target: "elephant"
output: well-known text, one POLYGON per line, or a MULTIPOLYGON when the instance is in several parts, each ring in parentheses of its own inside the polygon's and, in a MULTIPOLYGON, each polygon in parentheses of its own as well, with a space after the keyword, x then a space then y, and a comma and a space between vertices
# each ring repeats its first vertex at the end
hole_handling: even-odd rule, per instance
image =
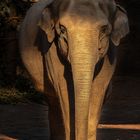
POLYGON ((129 33, 129 25, 126 11, 120 6, 116 4, 114 0, 41 0, 32 6, 27 13, 20 28, 19 50, 24 65, 30 75, 35 87, 41 92, 45 93, 48 101, 49 109, 50 140, 97 140, 97 128, 100 116, 105 93, 110 82, 115 69, 117 47, 120 43, 121 39, 129 33))

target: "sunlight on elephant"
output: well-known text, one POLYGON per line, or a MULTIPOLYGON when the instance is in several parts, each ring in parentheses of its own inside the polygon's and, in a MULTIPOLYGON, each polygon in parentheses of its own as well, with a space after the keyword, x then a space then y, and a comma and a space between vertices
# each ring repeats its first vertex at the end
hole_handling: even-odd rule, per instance
POLYGON ((128 21, 126 11, 112 0, 42 0, 35 4, 29 10, 22 24, 20 34, 20 52, 23 62, 33 81, 37 89, 45 93, 47 97, 49 106, 49 113, 51 140, 96 140, 96 130, 100 115, 104 95, 113 74, 116 63, 116 46, 118 46, 121 40, 129 31, 128 21))

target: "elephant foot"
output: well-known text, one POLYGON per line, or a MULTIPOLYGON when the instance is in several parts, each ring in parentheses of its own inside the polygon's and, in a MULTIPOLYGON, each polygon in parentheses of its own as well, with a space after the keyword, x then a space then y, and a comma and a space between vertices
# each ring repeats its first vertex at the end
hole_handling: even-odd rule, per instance
POLYGON ((88 140, 98 140, 96 138, 96 134, 91 134, 93 135, 88 136, 88 140))
POLYGON ((65 140, 65 137, 64 136, 56 135, 55 136, 51 136, 50 140, 65 140))

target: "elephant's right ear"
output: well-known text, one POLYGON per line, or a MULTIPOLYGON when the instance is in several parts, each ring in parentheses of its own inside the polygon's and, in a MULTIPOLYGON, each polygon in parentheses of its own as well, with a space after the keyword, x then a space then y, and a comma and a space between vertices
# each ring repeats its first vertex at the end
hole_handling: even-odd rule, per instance
POLYGON ((119 45, 120 41, 125 35, 129 33, 129 27, 128 20, 126 12, 121 6, 117 5, 117 8, 116 13, 114 17, 113 26, 113 30, 111 35, 111 39, 113 43, 117 46, 119 45))
POLYGON ((54 24, 54 20, 52 19, 52 15, 50 9, 49 8, 45 8, 42 13, 41 17, 38 23, 38 26, 46 33, 49 44, 50 43, 54 40, 55 36, 54 24))

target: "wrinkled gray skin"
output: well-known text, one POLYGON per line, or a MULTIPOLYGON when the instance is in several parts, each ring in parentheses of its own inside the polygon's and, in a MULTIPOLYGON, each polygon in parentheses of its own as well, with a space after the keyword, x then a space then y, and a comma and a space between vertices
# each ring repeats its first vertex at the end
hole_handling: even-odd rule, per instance
POLYGON ((28 11, 21 28, 20 39, 20 51, 23 62, 34 82, 37 89, 43 92, 45 92, 48 98, 49 108, 49 113, 51 136, 51 140, 96 140, 96 130, 100 114, 105 92, 112 76, 114 71, 116 61, 114 48, 119 45, 121 39, 129 32, 128 21, 125 10, 115 4, 114 0, 45 0, 37 3, 28 11))

